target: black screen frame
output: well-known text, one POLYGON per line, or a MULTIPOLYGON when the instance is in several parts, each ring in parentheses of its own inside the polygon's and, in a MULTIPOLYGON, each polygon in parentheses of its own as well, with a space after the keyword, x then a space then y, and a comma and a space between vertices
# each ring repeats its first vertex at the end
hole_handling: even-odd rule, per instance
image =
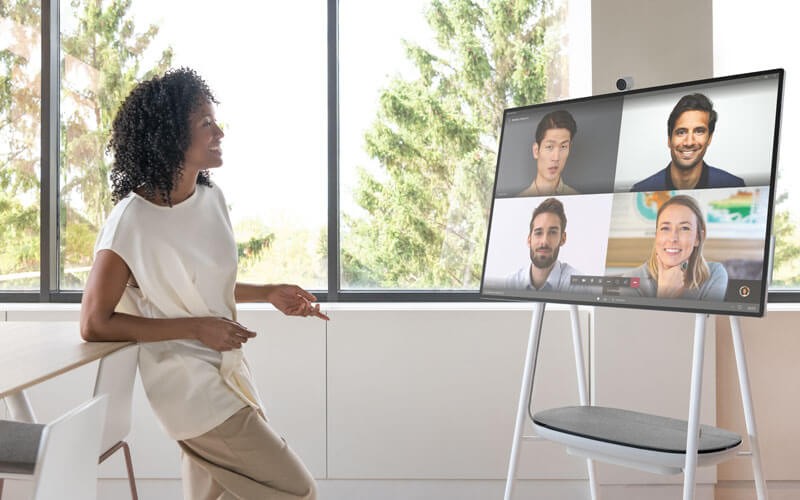
MULTIPOLYGON (((498 301, 526 301, 637 309, 737 316, 762 317, 766 312, 774 249, 773 220, 775 205, 779 142, 785 72, 783 67, 765 70, 675 83, 671 84, 564 100, 504 109, 492 194, 492 200, 488 224, 480 288, 480 295, 483 300, 498 301), (572 106, 612 99, 620 99, 623 103, 626 97, 659 92, 680 90, 681 88, 707 85, 714 85, 726 82, 754 79, 760 77, 776 77, 777 85, 769 183, 766 224, 764 239, 760 288, 760 299, 756 310, 725 310, 713 307, 699 308, 684 307, 677 301, 668 300, 656 303, 659 299, 653 297, 654 304, 601 302, 579 295, 574 297, 554 296, 543 292, 542 296, 506 295, 486 292, 486 272, 498 193, 498 184, 502 159, 503 147, 509 115, 539 110, 551 109, 555 106, 572 106)), ((709 302, 709 307, 720 302, 709 302)), ((613 190, 609 194, 617 193, 613 190)))

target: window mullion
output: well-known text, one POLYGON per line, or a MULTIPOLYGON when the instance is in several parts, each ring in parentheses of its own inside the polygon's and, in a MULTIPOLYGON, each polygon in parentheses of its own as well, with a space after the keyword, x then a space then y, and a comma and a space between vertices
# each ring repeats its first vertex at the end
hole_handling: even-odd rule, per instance
POLYGON ((58 291, 58 199, 59 117, 59 98, 60 62, 59 0, 42 0, 41 47, 41 178, 40 204, 41 208, 40 219, 40 301, 49 303, 51 294, 58 291))
POLYGON ((339 137, 338 46, 338 22, 339 4, 338 0, 327 0, 327 80, 328 122, 328 250, 328 284, 326 301, 331 302, 337 302, 340 288, 340 233, 339 186, 339 137))

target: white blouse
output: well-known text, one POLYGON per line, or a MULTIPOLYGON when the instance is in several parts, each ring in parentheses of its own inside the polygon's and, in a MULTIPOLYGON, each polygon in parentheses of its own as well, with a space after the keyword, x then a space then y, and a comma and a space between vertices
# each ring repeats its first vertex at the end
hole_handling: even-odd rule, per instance
MULTIPOLYGON (((224 197, 219 188, 197 185, 194 193, 186 200, 171 207, 155 205, 133 192, 115 206, 99 235, 95 247, 95 252, 106 249, 113 251, 123 259, 131 270, 136 284, 129 284, 116 308, 117 312, 150 318, 221 317, 235 320, 236 312, 234 295, 237 267, 237 251, 224 197)), ((220 353, 196 340, 170 340, 140 343, 139 368, 144 387, 152 407, 168 435, 176 441, 196 437, 214 428, 244 406, 249 405, 260 410, 263 406, 252 381, 248 365, 240 349, 220 353)))

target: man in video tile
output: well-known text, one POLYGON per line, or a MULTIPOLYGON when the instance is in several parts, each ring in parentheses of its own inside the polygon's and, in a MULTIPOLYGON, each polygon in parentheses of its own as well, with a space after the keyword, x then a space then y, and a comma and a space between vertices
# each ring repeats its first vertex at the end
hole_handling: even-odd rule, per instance
POLYGON ((578 194, 576 190, 564 183, 561 177, 569 154, 572 141, 577 131, 577 125, 571 114, 565 110, 557 110, 545 115, 538 124, 532 148, 532 153, 536 163, 536 174, 531 185, 516 196, 536 196, 578 194))
POLYGON ((562 202, 554 198, 548 198, 538 205, 532 214, 527 241, 530 253, 530 264, 524 266, 515 273, 507 277, 505 285, 507 289, 549 291, 569 288, 572 274, 580 274, 577 270, 569 265, 558 260, 560 248, 566 243, 566 228, 567 220, 562 202))
POLYGON ((733 187, 741 187, 745 185, 743 179, 720 169, 708 165, 703 159, 712 140, 717 118, 717 114, 710 99, 702 94, 696 93, 683 96, 673 109, 668 119, 668 148, 670 149, 671 161, 666 168, 633 185, 630 191, 657 191, 714 188, 733 187))

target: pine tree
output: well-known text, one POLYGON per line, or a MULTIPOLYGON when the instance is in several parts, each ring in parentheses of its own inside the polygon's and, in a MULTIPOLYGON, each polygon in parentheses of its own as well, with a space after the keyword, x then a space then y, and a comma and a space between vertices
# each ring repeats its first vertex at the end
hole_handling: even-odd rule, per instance
MULTIPOLYGON (((131 0, 72 0, 71 7, 78 13, 76 29, 70 32, 62 32, 62 79, 60 185, 62 246, 60 255, 63 269, 72 266, 86 266, 91 262, 93 245, 98 231, 112 207, 108 177, 111 167, 111 158, 105 153, 113 119, 119 106, 137 82, 165 71, 171 63, 173 53, 170 47, 161 52, 160 60, 152 68, 142 69, 142 59, 160 29, 155 25, 150 25, 144 32, 138 33, 130 14, 131 0)), ((73 280, 70 286, 81 286, 80 280, 73 280)))
MULTIPOLYGON (((172 50, 168 48, 162 51, 158 62, 152 68, 142 69, 144 55, 158 32, 158 27, 150 24, 144 32, 138 33, 130 15, 131 0, 73 0, 69 5, 78 21, 74 30, 61 32, 62 57, 61 62, 60 190, 61 257, 62 269, 70 265, 88 265, 92 257, 92 248, 96 234, 112 206, 108 178, 111 162, 105 151, 114 114, 124 98, 138 81, 164 71, 171 64, 172 50)), ((39 117, 41 102, 39 86, 39 28, 41 15, 40 2, 27 0, 0 2, 0 21, 13 28, 13 47, 0 48, 0 144, 0 186, 4 187, 0 199, 0 274, 24 271, 38 271, 39 211, 39 117), (36 200, 26 205, 23 200, 36 200)))
POLYGON ((419 71, 418 79, 394 78, 381 93, 378 115, 365 138, 368 155, 378 160, 384 172, 377 175, 360 168, 355 201, 369 214, 364 218, 344 217, 342 241, 342 268, 344 286, 404 288, 477 288, 480 277, 502 112, 507 107, 542 102, 546 97, 553 56, 552 29, 558 14, 548 0, 433 0, 427 12, 427 20, 436 35, 437 47, 430 49, 404 41, 407 55, 419 71))
MULTIPOLYGON (((0 1, 0 42, 5 42, 0 48, 0 275, 16 273, 34 273, 39 271, 39 150, 40 146, 39 119, 40 110, 39 63, 40 46, 39 42, 40 2, 19 0, 14 2, 0 1)), ((22 278, 16 280, 0 282, 0 288, 21 287, 38 287, 38 280, 22 278)))
POLYGON ((775 204, 776 212, 773 218, 772 232, 776 238, 773 260, 773 269, 772 284, 779 286, 785 286, 796 287, 798 283, 798 257, 800 257, 800 245, 796 228, 796 224, 791 218, 789 210, 778 210, 788 197, 788 193, 776 197, 775 204))

